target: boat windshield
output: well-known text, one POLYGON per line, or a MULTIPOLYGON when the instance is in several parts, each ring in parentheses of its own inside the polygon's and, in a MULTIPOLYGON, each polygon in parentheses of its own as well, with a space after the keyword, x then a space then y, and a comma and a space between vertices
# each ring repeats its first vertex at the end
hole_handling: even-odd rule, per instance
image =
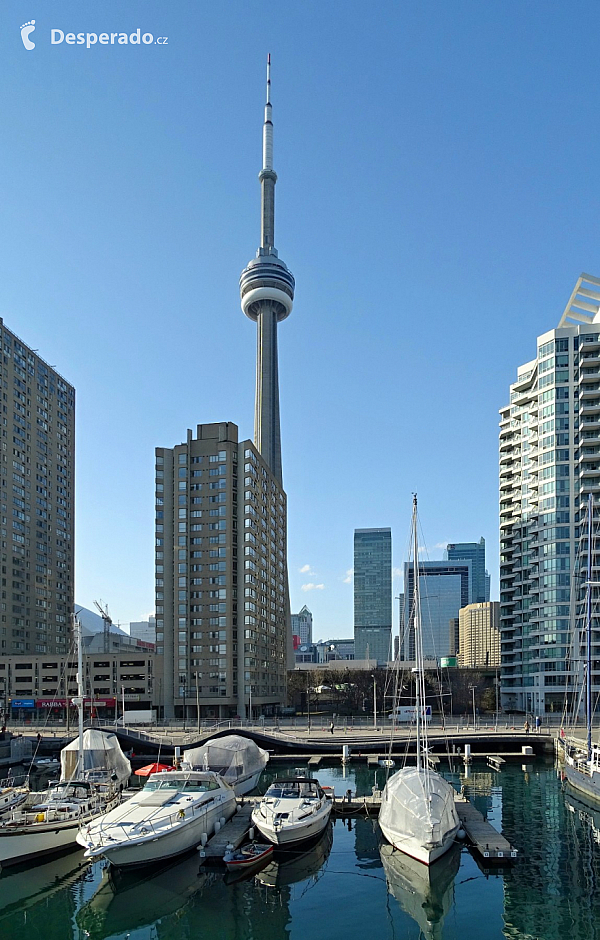
POLYGON ((168 791, 191 792, 204 792, 219 789, 219 785, 214 779, 191 780, 173 779, 172 777, 165 779, 154 779, 151 776, 144 787, 144 791, 153 791, 157 790, 168 791))
POLYGON ((282 798, 287 799, 291 798, 295 799, 312 796, 314 797, 318 796, 318 788, 315 782, 311 781, 275 781, 267 790, 266 796, 270 798, 282 798))

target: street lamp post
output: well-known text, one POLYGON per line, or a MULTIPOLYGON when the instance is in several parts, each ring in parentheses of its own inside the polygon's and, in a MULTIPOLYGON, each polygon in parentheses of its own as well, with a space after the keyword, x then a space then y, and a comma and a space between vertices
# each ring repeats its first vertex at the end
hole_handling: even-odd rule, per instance
POLYGON ((197 716, 197 727, 198 735, 200 732, 200 720, 199 697, 199 671, 196 671, 196 694, 197 716))
POLYGON ((472 693, 472 697, 473 719, 474 727, 475 729, 476 721, 476 715, 475 696, 476 686, 472 686, 471 689, 472 693))
POLYGON ((377 728, 377 717, 376 696, 376 691, 377 685, 375 676, 372 676, 373 680, 373 724, 374 730, 378 729, 377 728))

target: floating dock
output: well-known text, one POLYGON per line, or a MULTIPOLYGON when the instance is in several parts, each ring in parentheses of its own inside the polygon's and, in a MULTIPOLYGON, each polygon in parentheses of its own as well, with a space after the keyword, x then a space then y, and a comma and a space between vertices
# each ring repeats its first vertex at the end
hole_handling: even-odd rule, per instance
POLYGON ((214 860, 222 860, 228 845, 232 845, 237 849, 245 839, 250 829, 251 815, 254 803, 246 802, 239 802, 237 813, 214 835, 208 841, 205 846, 199 846, 200 857, 203 862, 214 860))
POLYGON ((467 799, 457 794, 455 798, 455 806, 461 823, 473 848, 488 862, 503 862, 507 860, 516 859, 518 852, 482 815, 467 799))

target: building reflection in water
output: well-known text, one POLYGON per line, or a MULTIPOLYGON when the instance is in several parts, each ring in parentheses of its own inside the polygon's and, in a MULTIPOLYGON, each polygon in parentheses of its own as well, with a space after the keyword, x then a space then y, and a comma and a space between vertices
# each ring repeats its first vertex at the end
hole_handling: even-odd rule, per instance
POLYGON ((506 837, 519 848, 519 860, 504 876, 504 935, 512 939, 526 936, 541 937, 545 940, 589 940, 597 937, 600 920, 600 851, 599 846, 600 810, 591 808, 563 790, 551 771, 534 764, 527 773, 503 775, 503 826, 506 837))

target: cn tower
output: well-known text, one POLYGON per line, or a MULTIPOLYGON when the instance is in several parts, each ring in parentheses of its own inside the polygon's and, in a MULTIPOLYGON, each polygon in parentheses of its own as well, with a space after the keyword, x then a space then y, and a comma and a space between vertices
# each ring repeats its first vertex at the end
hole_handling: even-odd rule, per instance
POLYGON ((257 449, 270 468, 278 481, 282 483, 278 373, 277 324, 288 316, 292 310, 295 283, 294 278, 274 247, 274 222, 276 173, 273 168, 273 136, 272 107, 270 97, 270 54, 267 61, 267 84, 263 136, 263 160, 259 178, 261 186, 261 242, 255 258, 249 262, 240 277, 241 306, 244 314, 257 323, 257 352, 254 442, 257 449))

